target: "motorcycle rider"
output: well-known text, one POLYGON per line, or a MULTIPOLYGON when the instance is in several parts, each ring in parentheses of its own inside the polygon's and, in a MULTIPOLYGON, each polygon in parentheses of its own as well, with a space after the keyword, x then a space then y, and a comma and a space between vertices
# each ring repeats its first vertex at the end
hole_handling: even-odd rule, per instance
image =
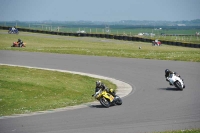
POLYGON ((19 38, 17 42, 19 47, 22 47, 23 45, 23 41, 20 39, 19 38))
POLYGON ((95 93, 99 91, 99 89, 106 90, 106 92, 112 95, 115 99, 113 100, 114 102, 116 98, 115 98, 116 96, 116 94, 114 90, 112 89, 107 88, 101 81, 96 81, 96 84, 95 93))
POLYGON ((15 26, 11 28, 11 31, 14 32, 16 30, 15 26))
MULTIPOLYGON (((166 81, 168 81, 170 85, 173 85, 169 82, 168 78, 171 74, 175 74, 177 76, 183 81, 183 80, 180 75, 175 72, 172 71, 168 69, 165 70, 165 75, 166 81)), ((182 87, 185 88, 185 85, 182 87)))

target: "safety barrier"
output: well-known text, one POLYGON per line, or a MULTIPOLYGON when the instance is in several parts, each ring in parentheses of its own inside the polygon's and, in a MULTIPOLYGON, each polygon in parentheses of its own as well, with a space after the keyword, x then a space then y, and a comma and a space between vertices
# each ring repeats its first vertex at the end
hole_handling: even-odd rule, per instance
MULTIPOLYGON (((27 32, 40 33, 46 34, 59 35, 68 36, 85 37, 92 37, 103 38, 112 39, 128 41, 134 41, 149 42, 151 43, 153 41, 155 40, 144 38, 132 36, 123 36, 119 35, 105 34, 100 34, 84 33, 71 33, 65 32, 49 31, 40 30, 30 29, 22 28, 18 28, 19 31, 27 32)), ((178 46, 187 47, 196 48, 200 48, 200 44, 187 43, 183 42, 178 42, 163 40, 159 40, 163 43, 162 44, 178 46)), ((7 30, 11 27, 4 26, 0 26, 0 29, 7 30)))

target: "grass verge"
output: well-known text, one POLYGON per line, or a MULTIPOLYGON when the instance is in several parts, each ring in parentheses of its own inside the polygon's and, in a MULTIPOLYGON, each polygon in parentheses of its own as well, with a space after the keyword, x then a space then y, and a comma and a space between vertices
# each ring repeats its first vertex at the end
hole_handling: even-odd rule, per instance
POLYGON ((153 59, 164 60, 187 61, 196 62, 200 62, 200 48, 191 48, 175 46, 163 45, 160 47, 152 46, 151 43, 137 42, 127 41, 123 41, 111 39, 100 38, 82 37, 60 36, 54 35, 40 34, 20 32, 20 35, 7 34, 7 31, 3 30, 0 30, 0 36, 1 40, 0 43, 0 50, 16 50, 20 51, 39 52, 57 53, 62 54, 76 54, 83 55, 102 56, 117 57, 132 58, 153 59), (12 43, 18 39, 21 38, 26 44, 27 42, 27 47, 23 48, 14 48, 10 47, 12 43), (138 48, 141 47, 141 49, 138 48))
MULTIPOLYGON (((0 65, 0 97, 0 116, 3 116, 15 114, 21 114, 52 109, 76 105, 89 102, 94 101, 94 98, 90 96, 94 93, 95 83, 97 79, 86 76, 81 76, 76 74, 72 74, 60 72, 43 70, 26 68, 19 67, 15 67, 0 65)), ((116 86, 112 83, 108 81, 102 80, 108 87, 116 89, 116 86)))
POLYGON ((192 129, 190 130, 184 130, 172 131, 158 132, 156 133, 200 133, 200 129, 192 129))

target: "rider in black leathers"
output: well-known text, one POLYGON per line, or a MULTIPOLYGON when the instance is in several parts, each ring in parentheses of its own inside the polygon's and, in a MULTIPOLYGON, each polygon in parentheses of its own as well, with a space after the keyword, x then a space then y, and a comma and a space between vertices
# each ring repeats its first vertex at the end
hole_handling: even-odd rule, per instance
POLYGON ((22 47, 23 45, 23 41, 20 39, 19 38, 17 42, 19 47, 22 47))
POLYGON ((101 81, 96 81, 96 84, 95 93, 99 91, 99 89, 103 89, 102 90, 106 89, 106 91, 114 97, 116 97, 115 91, 112 89, 107 88, 101 81))

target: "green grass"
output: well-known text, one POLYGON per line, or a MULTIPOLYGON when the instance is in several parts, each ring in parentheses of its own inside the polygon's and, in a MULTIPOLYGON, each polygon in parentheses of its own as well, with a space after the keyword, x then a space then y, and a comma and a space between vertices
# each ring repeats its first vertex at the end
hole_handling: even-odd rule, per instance
POLYGON ((192 129, 190 130, 184 130, 172 131, 158 132, 156 133, 200 133, 200 129, 192 129))
POLYGON ((164 45, 160 47, 154 47, 149 43, 142 42, 122 41, 118 40, 101 38, 83 37, 60 36, 55 35, 39 34, 20 32, 20 35, 10 35, 6 34, 7 31, 0 30, 0 39, 1 37, 0 45, 0 49, 7 50, 29 51, 30 52, 46 52, 50 53, 69 54, 89 55, 96 56, 122 57, 129 58, 155 59, 162 60, 168 60, 185 61, 200 62, 200 48, 190 48, 174 46, 164 45), (10 48, 11 44, 19 38, 20 38, 27 44, 27 48, 10 48), (143 49, 139 49, 140 46, 143 49))
MULTIPOLYGON (((94 93, 95 83, 97 79, 86 76, 81 76, 76 74, 72 74, 60 72, 43 70, 18 67, 15 67, 0 65, 0 97, 0 116, 4 116, 8 115, 28 113, 37 111, 41 111, 63 107, 76 105, 88 102, 94 101, 94 98, 90 96, 94 93)), ((112 83, 108 81, 102 80, 106 85, 110 88, 116 89, 116 86, 112 83)))
POLYGON ((178 42, 191 43, 196 44, 200 44, 200 37, 198 36, 193 35, 189 36, 164 36, 158 35, 156 36, 152 36, 154 37, 148 36, 144 36, 144 38, 146 38, 154 40, 156 39, 166 41, 178 42))

